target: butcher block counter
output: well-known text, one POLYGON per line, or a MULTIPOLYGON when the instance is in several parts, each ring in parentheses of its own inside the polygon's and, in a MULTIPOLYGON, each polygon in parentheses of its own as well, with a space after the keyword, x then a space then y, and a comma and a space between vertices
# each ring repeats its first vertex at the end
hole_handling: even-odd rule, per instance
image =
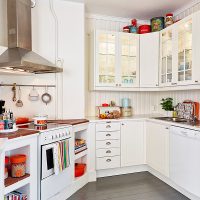
POLYGON ((36 134, 40 133, 39 132, 39 131, 24 129, 19 129, 18 131, 10 133, 0 133, 0 138, 4 138, 13 139, 17 138, 31 135, 36 134))
POLYGON ((66 124, 74 126, 77 125, 87 123, 90 121, 86 119, 65 119, 67 120, 64 119, 62 120, 49 120, 46 122, 51 123, 66 124))

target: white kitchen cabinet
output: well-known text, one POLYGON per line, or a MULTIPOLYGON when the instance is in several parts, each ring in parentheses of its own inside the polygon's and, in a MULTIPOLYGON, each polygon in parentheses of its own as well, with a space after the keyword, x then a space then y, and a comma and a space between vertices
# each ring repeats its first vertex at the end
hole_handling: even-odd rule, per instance
POLYGON ((90 89, 95 90, 116 90, 120 91, 127 90, 131 90, 132 88, 139 87, 139 35, 131 34, 127 33, 113 32, 109 31, 95 30, 91 39, 91 46, 90 50, 92 55, 91 54, 90 85, 90 89))
POLYGON ((160 38, 159 40, 160 34, 159 32, 155 32, 153 33, 145 34, 141 34, 140 37, 140 87, 148 88, 149 87, 158 87, 159 85, 158 76, 159 78, 159 44, 160 38))
POLYGON ((191 85, 200 84, 200 67, 199 69, 200 61, 200 37, 199 39, 200 29, 199 25, 200 21, 200 12, 196 12, 171 26, 161 31, 160 42, 160 85, 163 86, 191 85))
POLYGON ((144 132, 144 126, 143 122, 131 121, 121 122, 121 166, 123 167, 139 165, 145 164, 145 145, 146 147, 144 132))
POLYGON ((119 67, 118 65, 119 73, 119 86, 123 88, 130 88, 139 87, 139 35, 132 34, 126 33, 119 33, 119 56, 118 54, 119 60, 119 67))
POLYGON ((120 153, 121 142, 120 131, 121 127, 119 122, 111 122, 105 123, 107 122, 103 123, 97 123, 96 126, 96 169, 99 170, 115 168, 119 168, 121 164, 120 161, 121 156, 120 153))
POLYGON ((177 40, 176 38, 177 44, 177 65, 178 67, 176 77, 177 75, 177 84, 180 85, 196 84, 200 83, 200 71, 199 67, 200 63, 199 59, 200 57, 200 41, 199 37, 200 33, 200 29, 199 25, 200 21, 200 12, 197 12, 190 16, 177 23, 176 30, 177 36, 176 34, 177 40))
POLYGON ((175 73, 176 75, 175 58, 176 53, 175 48, 176 47, 175 40, 175 28, 174 26, 170 26, 162 31, 161 30, 160 37, 160 60, 159 81, 160 86, 169 86, 174 85, 172 84, 176 82, 176 78, 175 73))
POLYGON ((150 167, 154 169, 167 177, 169 177, 169 127, 165 125, 155 123, 151 122, 147 122, 146 125, 146 139, 147 145, 146 149, 147 163, 150 167))

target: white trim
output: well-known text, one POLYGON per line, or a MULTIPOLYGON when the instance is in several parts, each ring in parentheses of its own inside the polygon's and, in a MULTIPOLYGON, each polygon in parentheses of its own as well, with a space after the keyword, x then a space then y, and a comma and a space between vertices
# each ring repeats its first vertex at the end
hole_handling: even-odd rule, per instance
POLYGON ((174 12, 174 16, 177 16, 185 12, 185 10, 186 12, 188 8, 189 9, 193 7, 199 3, 200 3, 200 0, 194 0, 192 1, 186 5, 182 7, 174 12))
MULTIPOLYGON (((85 17, 88 19, 94 19, 98 20, 111 21, 116 22, 127 23, 127 25, 131 23, 131 20, 134 18, 124 18, 120 17, 112 16, 103 15, 90 13, 86 13, 85 17)), ((138 23, 141 24, 149 24, 149 21, 147 20, 143 20, 137 19, 138 23)))
POLYGON ((170 186, 185 196, 192 200, 200 200, 200 198, 199 198, 188 192, 184 189, 177 185, 167 177, 164 176, 155 170, 148 166, 148 172, 152 174, 152 175, 156 177, 167 184, 168 185, 170 186))
POLYGON ((139 172, 143 172, 148 171, 148 169, 147 165, 140 165, 136 166, 132 166, 128 167, 117 168, 111 169, 101 170, 97 171, 97 178, 106 177, 120 175, 135 173, 139 172))

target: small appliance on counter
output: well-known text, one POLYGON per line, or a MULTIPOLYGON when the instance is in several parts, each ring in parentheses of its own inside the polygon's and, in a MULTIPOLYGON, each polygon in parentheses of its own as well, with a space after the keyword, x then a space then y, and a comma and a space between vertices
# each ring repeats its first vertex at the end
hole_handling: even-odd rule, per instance
POLYGON ((122 117, 131 117, 132 115, 132 111, 131 102, 129 98, 123 98, 122 101, 121 113, 122 117))

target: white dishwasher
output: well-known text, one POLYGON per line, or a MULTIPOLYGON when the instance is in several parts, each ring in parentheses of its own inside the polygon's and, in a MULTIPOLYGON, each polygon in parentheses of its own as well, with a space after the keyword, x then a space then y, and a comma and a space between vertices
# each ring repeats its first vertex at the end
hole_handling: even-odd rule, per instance
POLYGON ((171 127, 170 131, 170 177, 175 183, 189 192, 199 197, 200 197, 200 132, 188 129, 177 127, 171 127))

